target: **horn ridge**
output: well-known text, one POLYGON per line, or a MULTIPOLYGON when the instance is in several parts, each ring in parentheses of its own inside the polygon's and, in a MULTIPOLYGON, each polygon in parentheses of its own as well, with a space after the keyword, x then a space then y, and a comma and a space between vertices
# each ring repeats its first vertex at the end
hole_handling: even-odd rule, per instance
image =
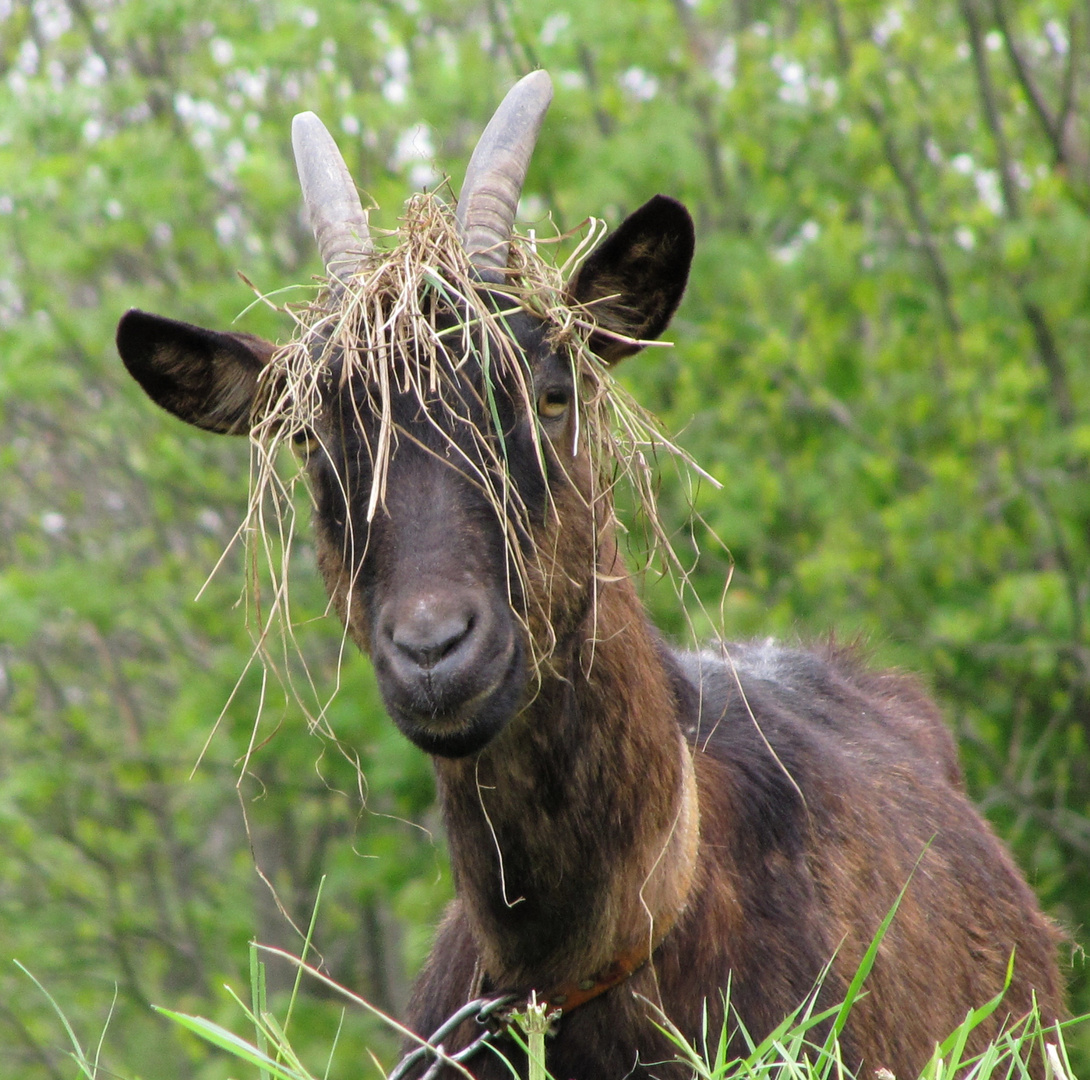
POLYGON ((547 72, 539 70, 523 77, 507 94, 482 134, 470 159, 457 208, 457 220, 464 245, 474 265, 483 271, 502 271, 507 265, 509 245, 519 198, 539 131, 552 97, 552 82, 547 72))
POLYGON ((327 274, 331 277, 342 277, 351 272, 371 249, 368 220, 352 178, 337 145, 321 120, 311 111, 296 114, 292 123, 292 144, 305 207, 327 274))

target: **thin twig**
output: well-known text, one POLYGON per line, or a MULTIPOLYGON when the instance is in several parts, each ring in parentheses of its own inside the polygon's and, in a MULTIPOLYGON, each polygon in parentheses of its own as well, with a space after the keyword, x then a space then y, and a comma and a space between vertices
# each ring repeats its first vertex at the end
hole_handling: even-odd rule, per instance
POLYGON ((952 286, 928 218, 924 209, 919 189, 900 152, 889 125, 885 110, 878 102, 872 100, 864 103, 864 109, 879 133, 886 159, 903 192, 906 204, 938 295, 943 318, 950 333, 956 337, 961 333, 961 324, 954 307, 952 286))
POLYGON ((988 65, 981 28, 974 0, 960 0, 960 7, 968 32, 969 42, 985 117, 996 148, 998 168, 1006 215, 1011 220, 1017 220, 1022 215, 1014 169, 1002 122, 988 65))
POLYGON ((1046 135, 1052 146, 1057 162, 1065 162, 1067 157, 1062 130, 1044 97, 1015 38, 1002 0, 992 0, 992 8, 996 23, 1001 33, 1006 51, 1017 78, 1046 135))
POLYGON ((1039 305, 1022 296, 1023 311, 1030 325, 1040 359, 1048 376, 1052 400, 1062 427, 1070 427, 1075 421, 1075 409, 1066 366, 1046 317, 1039 305))

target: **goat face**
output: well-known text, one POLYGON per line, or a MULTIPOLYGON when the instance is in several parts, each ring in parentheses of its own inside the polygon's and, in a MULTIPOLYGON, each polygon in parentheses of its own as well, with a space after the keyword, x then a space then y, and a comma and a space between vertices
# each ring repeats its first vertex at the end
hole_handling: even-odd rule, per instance
POLYGON ((428 394, 388 371, 387 409, 378 407, 382 394, 367 366, 344 378, 343 357, 334 358, 323 405, 309 444, 308 472, 315 499, 321 570, 337 607, 358 644, 371 656, 386 707, 401 731, 428 753, 458 757, 478 750, 506 725, 527 694, 530 655, 547 647, 529 637, 530 614, 549 606, 554 634, 576 615, 593 569, 591 510, 585 455, 574 455, 575 386, 570 358, 552 346, 547 326, 529 315, 512 311, 510 298, 487 295, 488 307, 501 312, 507 341, 478 346, 457 356, 441 351, 431 364, 435 380, 428 394), (537 552, 560 536, 580 552, 578 572, 555 572, 537 552))
MULTIPOLYGON (((330 348, 318 334, 308 346, 321 399, 302 438, 315 500, 321 569, 337 609, 358 645, 371 656, 389 714, 409 739, 430 753, 457 758, 477 751, 501 731, 533 692, 532 671, 579 623, 591 604, 599 531, 608 513, 583 444, 576 437, 580 375, 548 322, 518 307, 506 292, 481 283, 473 307, 495 317, 475 320, 435 299, 427 314, 440 340, 470 341, 469 346, 434 349, 429 387, 407 376, 403 359, 379 375, 359 341, 330 348)), ((118 349, 130 371, 155 401, 190 423, 221 433, 246 433, 263 421, 274 346, 246 335, 218 333, 133 310, 118 325, 118 349)), ((636 211, 592 253, 567 288, 567 303, 590 312, 600 329, 591 336, 591 348, 608 364, 639 349, 633 342, 661 334, 683 293, 693 249, 693 225, 682 205, 659 195, 636 211)))

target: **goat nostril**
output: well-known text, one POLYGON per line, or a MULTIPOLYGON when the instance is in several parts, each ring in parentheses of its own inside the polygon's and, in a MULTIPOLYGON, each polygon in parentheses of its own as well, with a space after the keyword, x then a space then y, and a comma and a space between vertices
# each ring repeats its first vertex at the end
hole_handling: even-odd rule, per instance
POLYGON ((428 612, 416 612, 414 617, 401 620, 391 628, 390 639, 398 652, 421 668, 432 668, 455 652, 472 633, 476 621, 470 614, 452 614, 444 617, 428 612))

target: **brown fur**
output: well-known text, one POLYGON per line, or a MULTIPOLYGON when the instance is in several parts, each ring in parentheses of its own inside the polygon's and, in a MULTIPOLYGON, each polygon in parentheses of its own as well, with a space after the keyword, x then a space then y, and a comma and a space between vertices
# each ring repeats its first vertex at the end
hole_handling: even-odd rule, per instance
MULTIPOLYGON (((721 756, 726 727, 749 723, 739 693, 710 743, 707 716, 692 731, 700 807, 700 844, 697 871, 681 918, 647 967, 623 985, 565 1017, 548 1051, 554 1076, 623 1076, 639 1061, 654 1076, 674 1072, 659 1065, 675 1052, 650 1024, 642 996, 655 1003, 692 1040, 698 1039, 705 1002, 716 1025, 722 1016, 719 992, 731 981, 733 1019, 759 1040, 810 993, 825 963, 834 960, 819 1001, 837 1004, 902 886, 909 886, 842 1039, 846 1066, 886 1067, 899 1076, 916 1076, 938 1041, 1001 989, 1011 951, 1017 949, 1015 978, 1000 1010, 970 1038, 969 1052, 979 1052, 1006 1022, 1028 1013, 1035 990, 1045 1021, 1062 1014, 1062 986, 1054 961, 1057 936, 1006 854, 957 785, 952 744, 933 707, 909 679, 865 672, 849 654, 814 657, 829 680, 836 707, 851 709, 857 731, 809 731, 804 767, 794 775, 806 799, 796 834, 765 848, 747 827, 760 812, 744 801, 755 788, 743 757, 760 743, 747 732, 741 746, 721 756)), ((675 732, 686 725, 684 703, 670 699, 669 660, 624 580, 602 586, 592 676, 584 682, 575 663, 566 708, 543 695, 474 762, 441 763, 438 772, 459 894, 443 925, 412 1005, 410 1020, 424 1035, 465 1001, 480 963, 495 989, 545 987, 595 969, 606 954, 619 952, 632 928, 646 935, 649 915, 635 899, 673 807, 678 774, 675 732), (487 789, 487 810, 501 850, 517 854, 506 876, 508 897, 540 896, 531 919, 499 903, 497 851, 480 812, 477 780, 487 789), (548 940, 552 911, 556 944, 525 962, 525 940, 548 940)), ((481 1078, 504 1075, 502 1067, 484 1055, 472 1067, 481 1078)), ((802 715, 768 735, 781 751, 802 715)))
MULTIPOLYGON (((336 610, 373 661, 390 715, 407 736, 434 755, 457 892, 410 1003, 408 1023, 425 1038, 478 991, 527 995, 586 978, 642 942, 657 943, 650 961, 626 981, 564 1016, 548 1046, 548 1066, 557 1080, 689 1075, 653 1021, 655 1006, 695 1043, 707 1008, 712 1033, 726 1019, 735 1053, 745 1046, 739 1028, 758 1041, 820 986, 817 1008, 838 1004, 886 914, 905 893, 841 1039, 845 1066, 915 1077, 940 1039, 1001 990, 1012 951, 1015 974, 1002 1005, 970 1038, 971 1053, 1038 1001, 1046 1023, 1064 1012, 1054 930, 1005 851, 964 794, 953 743, 933 703, 903 675, 869 672, 846 650, 792 651, 770 644, 728 646, 697 656, 667 649, 649 622, 617 553, 606 500, 595 492, 594 462, 572 453, 573 417, 527 415, 523 399, 508 401, 503 460, 530 516, 511 528, 451 460, 480 450, 464 429, 486 430, 487 413, 422 420, 419 401, 404 409, 381 512, 365 521, 372 432, 360 387, 330 371, 311 460, 320 566, 336 610), (531 551, 525 581, 512 578, 511 532, 531 551), (531 434, 545 435, 544 476, 531 434)), ((117 334, 127 366, 157 401, 195 424, 230 431, 271 347, 132 312, 117 334)), ((572 287, 572 302, 591 304, 601 325, 641 337, 662 332, 680 297, 692 251, 692 225, 680 204, 659 197, 635 214, 588 259, 572 287)), ((539 397, 570 389, 570 369, 530 318, 508 320, 539 397)), ((470 1065, 480 1080, 507 1078, 507 1065, 485 1050, 470 1065)), ((601 334, 600 353, 611 360, 636 349, 601 334)), ((469 1022, 445 1046, 453 1052, 478 1033, 469 1022)), ((468 363, 466 402, 482 400, 468 363)), ((524 1066, 509 1039, 498 1047, 524 1066)))

